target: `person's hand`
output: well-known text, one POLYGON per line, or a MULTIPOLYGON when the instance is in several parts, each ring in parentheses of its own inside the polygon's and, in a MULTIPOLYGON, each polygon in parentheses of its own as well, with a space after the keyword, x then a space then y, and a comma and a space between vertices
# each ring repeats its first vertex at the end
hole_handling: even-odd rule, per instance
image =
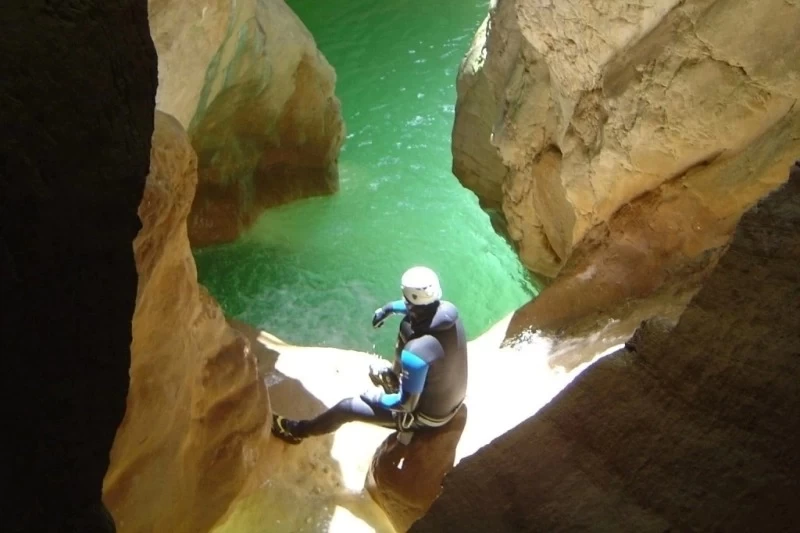
POLYGON ((399 381, 389 361, 382 360, 370 364, 369 373, 370 380, 374 385, 379 386, 387 393, 393 393, 399 391, 399 381))
POLYGON ((372 320, 372 326, 377 329, 381 327, 388 316, 389 312, 385 310, 382 306, 381 308, 377 309, 374 314, 372 320))
POLYGON ((381 378, 382 374, 388 371, 392 371, 392 363, 389 361, 384 359, 380 359, 373 362, 369 364, 369 375, 371 380, 376 386, 380 385, 381 378))

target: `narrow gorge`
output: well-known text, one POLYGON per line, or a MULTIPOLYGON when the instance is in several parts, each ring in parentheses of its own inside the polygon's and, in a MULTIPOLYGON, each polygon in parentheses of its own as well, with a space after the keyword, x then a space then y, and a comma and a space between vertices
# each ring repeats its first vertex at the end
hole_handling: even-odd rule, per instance
POLYGON ((799 520, 800 465, 794 447, 800 434, 800 3, 796 0, 547 1, 409 3, 417 23, 389 2, 373 8, 302 0, 13 0, 4 8, 1 189, 6 531, 21 532, 789 531, 799 520), (357 423, 291 447, 270 433, 273 412, 302 419, 368 388, 368 364, 387 356, 388 341, 302 336, 304 328, 324 327, 311 309, 291 339, 254 313, 304 317, 309 300, 283 300, 295 288, 224 263, 244 250, 302 272, 326 315, 367 313, 352 320, 369 328, 369 313, 382 297, 397 298, 395 268, 431 258, 447 290, 472 317, 466 409, 439 431, 419 432, 403 446, 390 430, 357 423), (369 263, 354 224, 389 242, 376 220, 393 226, 402 254, 378 257, 385 269, 308 276, 307 257, 325 271, 335 262, 320 251, 326 240, 347 264, 369 263), (230 297, 217 280, 236 277, 254 295, 230 297), (262 298, 273 306, 233 311, 234 305, 262 298), (301 232, 289 223, 290 210, 310 225, 301 232), (410 213, 437 237, 426 242, 410 213), (358 181, 369 194, 349 205, 358 181), (451 217, 469 238, 448 234, 451 217), (384 139, 371 130, 397 125, 384 139))

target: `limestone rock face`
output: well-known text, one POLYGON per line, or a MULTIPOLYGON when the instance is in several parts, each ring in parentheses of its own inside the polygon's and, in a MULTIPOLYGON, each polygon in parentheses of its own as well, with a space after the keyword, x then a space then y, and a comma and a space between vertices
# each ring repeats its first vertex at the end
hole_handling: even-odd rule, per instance
POLYGON ((643 195, 614 213, 607 223, 592 228, 568 260, 547 291, 517 311, 507 330, 507 339, 514 339, 526 331, 573 327, 579 324, 623 318, 633 307, 652 306, 655 315, 664 311, 647 303, 659 300, 665 305, 682 307, 699 287, 725 247, 739 218, 738 207, 784 181, 786 177, 787 158, 800 153, 800 112, 792 111, 736 156, 697 171, 688 176, 673 180, 643 195), (752 175, 764 178, 753 182, 752 175))
POLYGON ((149 34, 145 0, 45 2, 41 0, 7 0, 2 4, 0 107, 0 271, 2 378, 3 457, 0 484, 3 531, 114 531, 100 500, 101 483, 108 465, 108 453, 125 409, 131 341, 130 320, 133 312, 137 281, 131 243, 140 227, 136 214, 147 174, 156 82, 156 56, 149 34))
POLYGON ((334 96, 335 73, 317 48, 311 35, 283 0, 260 0, 193 2, 173 0, 150 0, 150 23, 159 58, 159 87, 157 99, 159 109, 175 116, 188 131, 198 158, 199 185, 189 221, 189 233, 192 244, 197 246, 233 240, 265 208, 312 195, 329 194, 338 188, 337 158, 344 136, 339 100, 334 96))
POLYGON ((196 158, 185 132, 175 118, 157 111, 151 153, 151 166, 139 212, 143 227, 133 243, 139 282, 132 328, 130 383, 125 417, 117 433, 104 486, 104 501, 113 514, 119 532, 169 531, 176 532, 208 531, 223 514, 254 472, 264 469, 263 450, 269 437, 270 411, 266 388, 258 373, 255 357, 250 353, 248 341, 228 326, 219 306, 198 283, 187 236, 186 224, 197 180, 196 158))
POLYGON ((797 326, 800 298, 800 162, 789 182, 742 218, 729 249, 672 330, 657 321, 646 322, 626 347, 589 367, 537 414, 462 462, 446 478, 443 492, 428 514, 412 527, 412 532, 465 531, 779 531, 792 530, 800 518, 796 500, 800 462, 796 447, 800 433, 800 388, 800 330, 797 326))
MULTIPOLYGON (((592 230, 609 222, 622 206, 636 206, 645 193, 672 186, 663 203, 668 211, 673 202, 693 204, 704 225, 681 227, 692 214, 679 210, 652 229, 657 242, 692 239, 687 233, 712 236, 692 253, 712 247, 736 217, 786 177, 783 171, 798 151, 797 131, 781 126, 796 121, 800 91, 800 63, 790 60, 800 54, 800 3, 781 0, 711 0, 608 3, 530 0, 498 0, 464 61, 459 77, 453 147, 455 174, 490 207, 502 206, 509 232, 525 265, 535 272, 554 278, 575 253, 581 253, 592 230), (742 156, 751 145, 760 144, 759 155, 742 156)), ((650 262, 670 253, 654 244, 648 255, 650 262)), ((628 226, 647 226, 647 216, 630 220, 628 226)))
POLYGON ((390 435, 375 452, 366 483, 367 490, 386 513, 396 530, 406 532, 414 522, 425 514, 438 495, 445 476, 455 464, 457 446, 462 435, 467 419, 467 407, 463 406, 450 423, 440 428, 416 432, 407 445, 398 442, 395 434, 390 435))

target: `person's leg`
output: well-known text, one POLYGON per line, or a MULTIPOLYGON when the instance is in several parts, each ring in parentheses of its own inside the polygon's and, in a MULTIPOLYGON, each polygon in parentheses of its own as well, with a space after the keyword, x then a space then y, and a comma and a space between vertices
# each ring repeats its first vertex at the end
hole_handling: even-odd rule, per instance
POLYGON ((379 406, 369 404, 359 397, 355 397, 342 400, 334 406, 313 419, 307 420, 291 420, 275 415, 273 423, 273 433, 287 442, 296 443, 306 437, 327 434, 335 431, 344 424, 355 421, 359 421, 386 427, 394 427, 394 420, 391 412, 379 406))

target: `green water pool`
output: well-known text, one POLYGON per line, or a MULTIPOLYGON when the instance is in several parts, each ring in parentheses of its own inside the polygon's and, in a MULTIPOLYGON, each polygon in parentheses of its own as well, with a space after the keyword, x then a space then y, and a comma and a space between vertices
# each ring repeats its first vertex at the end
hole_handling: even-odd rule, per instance
POLYGON ((438 271, 446 298, 458 306, 471 339, 536 294, 536 288, 509 245, 493 232, 489 217, 479 208, 476 196, 462 187, 451 173, 450 139, 454 113, 456 76, 459 64, 489 6, 485 0, 292 0, 288 3, 305 23, 337 73, 337 89, 348 133, 339 161, 341 189, 335 196, 305 200, 266 212, 238 242, 194 251, 200 280, 218 300, 228 315, 262 328, 292 343, 347 348, 391 355, 395 322, 378 331, 369 325, 374 308, 399 297, 399 279, 404 269, 420 263, 438 271))

